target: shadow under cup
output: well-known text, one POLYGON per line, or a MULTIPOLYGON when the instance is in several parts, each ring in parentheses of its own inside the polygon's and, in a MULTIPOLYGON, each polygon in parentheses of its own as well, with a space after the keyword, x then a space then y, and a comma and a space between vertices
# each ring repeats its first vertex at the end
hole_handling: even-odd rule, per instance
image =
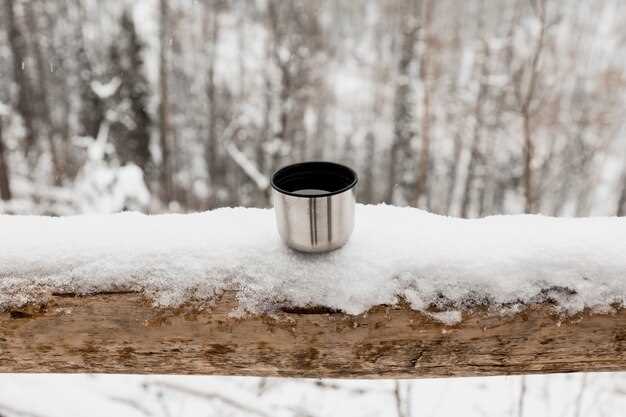
POLYGON ((271 179, 273 204, 279 233, 282 239, 290 248, 305 252, 327 252, 343 246, 349 238, 354 227, 354 213, 356 200, 354 190, 358 180, 356 173, 350 167, 330 162, 317 161, 294 164, 284 167, 275 172, 271 179))

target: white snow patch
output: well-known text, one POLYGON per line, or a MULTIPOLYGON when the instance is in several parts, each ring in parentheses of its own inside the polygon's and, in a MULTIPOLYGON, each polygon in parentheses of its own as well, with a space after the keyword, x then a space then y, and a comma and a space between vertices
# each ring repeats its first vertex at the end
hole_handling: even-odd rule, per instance
POLYGON ((416 310, 427 312, 431 306, 449 313, 434 315, 441 321, 453 323, 464 309, 476 304, 499 306, 506 312, 526 303, 551 299, 563 313, 577 312, 586 307, 603 312, 613 303, 623 303, 626 289, 626 218, 553 218, 534 215, 498 216, 472 220, 443 217, 412 208, 358 205, 355 231, 349 243, 342 249, 326 254, 300 254, 283 246, 275 229, 273 210, 263 209, 227 208, 197 214, 148 216, 135 213, 65 217, 0 216, 0 309, 42 299, 52 292, 88 293, 119 290, 145 291, 159 305, 174 305, 190 299, 209 300, 226 289, 236 290, 242 311, 261 312, 283 305, 321 305, 358 315, 377 304, 395 304, 401 296, 416 310))
POLYGON ((113 96, 121 85, 121 79, 118 77, 113 77, 110 81, 105 84, 100 82, 96 80, 91 82, 90 86, 92 90, 99 98, 104 100, 113 96))
POLYGON ((462 312, 457 310, 449 310, 451 311, 431 312, 427 313, 428 316, 435 320, 447 325, 453 325, 462 322, 462 312))

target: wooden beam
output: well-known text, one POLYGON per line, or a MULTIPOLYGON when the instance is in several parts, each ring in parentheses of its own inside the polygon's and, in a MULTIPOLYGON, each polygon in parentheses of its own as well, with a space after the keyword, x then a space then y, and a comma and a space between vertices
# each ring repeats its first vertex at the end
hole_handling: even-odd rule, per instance
POLYGON ((0 372, 66 372, 200 374, 317 377, 399 378, 496 375, 588 371, 626 371, 626 314, 623 309, 612 315, 581 314, 567 320, 554 315, 550 306, 534 304, 521 313, 506 317, 494 316, 481 309, 465 314, 462 322, 454 326, 445 326, 420 313, 401 307, 378 306, 365 314, 353 316, 318 308, 284 311, 271 315, 253 316, 240 319, 230 316, 236 304, 233 293, 227 293, 212 307, 203 309, 190 305, 172 309, 156 309, 138 293, 115 293, 79 296, 56 295, 45 305, 0 313, 0 372))

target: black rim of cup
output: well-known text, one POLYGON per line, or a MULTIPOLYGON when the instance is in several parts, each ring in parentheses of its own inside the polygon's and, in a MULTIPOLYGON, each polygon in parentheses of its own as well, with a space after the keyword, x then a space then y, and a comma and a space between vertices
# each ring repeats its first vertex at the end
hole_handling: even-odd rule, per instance
POLYGON ((311 198, 326 197, 342 193, 351 189, 358 183, 358 177, 356 172, 347 166, 333 162, 321 161, 310 161, 288 165, 277 170, 271 177, 271 186, 280 193, 296 197, 305 198, 311 198), (298 190, 312 189, 325 191, 312 195, 298 194, 298 190))

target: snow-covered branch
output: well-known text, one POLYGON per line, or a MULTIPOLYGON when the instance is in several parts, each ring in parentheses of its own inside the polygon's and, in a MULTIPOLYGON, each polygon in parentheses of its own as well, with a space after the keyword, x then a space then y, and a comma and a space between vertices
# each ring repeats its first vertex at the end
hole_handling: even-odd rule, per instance
POLYGON ((226 151, 231 158, 241 169, 256 185, 259 190, 263 191, 267 190, 269 186, 269 182, 266 176, 259 172, 255 164, 232 143, 227 143, 225 146, 226 151))

